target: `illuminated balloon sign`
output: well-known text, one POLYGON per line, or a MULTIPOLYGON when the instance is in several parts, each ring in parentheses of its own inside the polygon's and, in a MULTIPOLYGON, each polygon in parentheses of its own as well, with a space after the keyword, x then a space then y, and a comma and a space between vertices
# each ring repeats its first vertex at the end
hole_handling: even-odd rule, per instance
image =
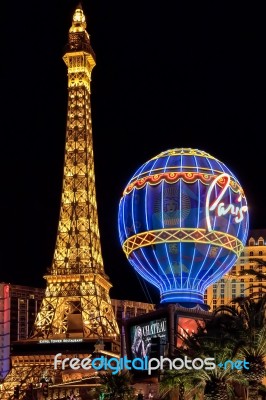
POLYGON ((238 180, 224 164, 206 152, 189 148, 181 148, 166 151, 153 158, 140 167, 130 180, 119 203, 118 224, 120 243, 130 263, 141 276, 159 289, 162 303, 180 303, 190 306, 204 303, 203 295, 207 287, 217 281, 232 268, 246 244, 249 225, 248 209, 245 195, 238 180))

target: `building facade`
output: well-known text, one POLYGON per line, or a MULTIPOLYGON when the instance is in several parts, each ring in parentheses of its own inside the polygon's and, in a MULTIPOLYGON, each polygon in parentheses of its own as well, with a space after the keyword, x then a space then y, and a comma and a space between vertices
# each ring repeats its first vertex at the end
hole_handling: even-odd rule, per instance
POLYGON ((0 285, 0 378, 3 379, 10 369, 10 344, 14 341, 25 339, 29 336, 39 308, 44 295, 44 289, 18 285, 14 285, 2 282, 0 285))
MULTIPOLYGON (((4 378, 10 369, 10 347, 14 341, 26 339, 30 336, 34 323, 44 295, 45 289, 19 285, 14 285, 2 282, 0 285, 0 380, 4 378)), ((154 310, 155 306, 149 303, 127 300, 111 299, 113 310, 121 333, 122 331, 122 322, 124 318, 129 318, 138 316, 154 310)))
POLYGON ((221 305, 229 304, 236 298, 249 296, 262 297, 263 291, 263 277, 259 278, 255 276, 253 271, 263 273, 263 266, 261 263, 266 262, 266 229, 255 229, 249 231, 248 239, 246 245, 237 262, 231 270, 218 281, 207 289, 204 298, 205 303, 210 306, 210 310, 214 310, 221 305))

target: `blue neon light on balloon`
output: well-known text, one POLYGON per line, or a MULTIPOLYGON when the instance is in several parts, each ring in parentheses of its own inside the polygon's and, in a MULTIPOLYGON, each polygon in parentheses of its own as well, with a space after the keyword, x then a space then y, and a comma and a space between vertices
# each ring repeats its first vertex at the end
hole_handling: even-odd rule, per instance
POLYGON ((217 281, 232 268, 243 249, 247 239, 249 224, 247 200, 238 180, 226 166, 208 153, 196 149, 183 148, 164 151, 141 166, 130 180, 124 191, 119 204, 118 225, 120 243, 130 263, 141 276, 159 289, 162 303, 174 302, 188 305, 204 303, 203 296, 207 287, 217 281))

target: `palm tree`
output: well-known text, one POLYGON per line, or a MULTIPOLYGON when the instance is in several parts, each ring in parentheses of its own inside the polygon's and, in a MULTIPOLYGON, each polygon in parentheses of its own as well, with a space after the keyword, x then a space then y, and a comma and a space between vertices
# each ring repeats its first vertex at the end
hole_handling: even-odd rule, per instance
POLYGON ((186 369, 178 370, 166 370, 160 375, 159 388, 160 399, 168 398, 172 398, 181 400, 185 400, 188 398, 192 398, 196 399, 195 395, 196 396, 200 393, 202 393, 203 387, 202 382, 198 381, 192 373, 191 375, 191 371, 186 369))
POLYGON ((120 399, 122 400, 131 399, 133 395, 133 387, 131 386, 132 380, 132 376, 129 371, 119 371, 116 375, 111 372, 105 372, 100 375, 100 380, 101 386, 100 388, 101 392, 107 394, 110 399, 120 399))
POLYGON ((266 373, 265 363, 266 351, 266 325, 260 330, 256 330, 248 332, 244 332, 244 338, 243 342, 240 346, 238 353, 241 357, 245 359, 248 364, 249 369, 243 369, 243 374, 246 378, 249 384, 249 399, 254 400, 258 398, 258 394, 259 388, 266 373))
MULTIPOLYGON (((204 389, 204 400, 226 400, 235 398, 235 388, 236 384, 244 386, 246 385, 246 381, 239 371, 235 370, 236 369, 222 368, 216 366, 214 370, 209 371, 203 370, 205 369, 200 370, 198 375, 203 382, 206 382, 204 389)), ((218 356, 222 358, 222 353, 218 356)))
MULTIPOLYGON (((198 400, 202 399, 207 400, 224 400, 233 399, 235 394, 235 384, 246 385, 246 380, 236 369, 222 368, 217 366, 212 370, 201 369, 199 370, 188 370, 184 369, 180 370, 169 370, 164 372, 160 381, 160 396, 163 398, 170 394, 170 399, 172 393, 174 398, 177 398, 177 392, 179 396, 178 400, 198 400)), ((224 362, 227 358, 226 351, 222 355, 222 349, 219 355, 219 360, 224 362)))
POLYGON ((242 297, 234 299, 232 306, 222 306, 217 309, 215 313, 215 317, 222 315, 227 322, 228 334, 235 346, 234 355, 238 354, 238 356, 245 360, 248 364, 249 369, 243 369, 242 373, 248 382, 249 390, 249 399, 257 399, 258 395, 258 391, 262 381, 266 373, 266 367, 265 363, 266 355, 266 327, 265 323, 266 301, 266 295, 264 294, 262 298, 256 299, 252 297, 242 297), (234 332, 230 329, 233 325, 235 326, 234 332))
POLYGON ((236 369, 233 368, 223 367, 226 360, 230 360, 235 361, 234 353, 235 345, 227 333, 227 327, 223 325, 223 315, 217 317, 207 321, 206 320, 204 325, 199 325, 197 333, 187 336, 179 335, 183 343, 182 347, 176 350, 175 356, 187 356, 191 359, 200 358, 204 360, 208 357, 213 358, 217 365, 221 363, 221 366, 216 365, 214 369, 204 369, 206 368, 188 370, 184 369, 172 371, 168 371, 163 374, 160 385, 161 393, 165 395, 178 387, 179 389, 179 399, 210 399, 225 400, 233 398, 236 384, 243 386, 247 384, 245 377, 236 369))

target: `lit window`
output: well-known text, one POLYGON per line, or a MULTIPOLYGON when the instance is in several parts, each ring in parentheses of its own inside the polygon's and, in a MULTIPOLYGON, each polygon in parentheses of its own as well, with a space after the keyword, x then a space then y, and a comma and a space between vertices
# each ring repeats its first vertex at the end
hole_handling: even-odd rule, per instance
POLYGON ((254 238, 250 238, 249 242, 249 246, 254 246, 255 245, 255 241, 254 238))
POLYGON ((258 240, 258 244, 259 246, 263 246, 264 244, 264 240, 261 236, 258 240))

